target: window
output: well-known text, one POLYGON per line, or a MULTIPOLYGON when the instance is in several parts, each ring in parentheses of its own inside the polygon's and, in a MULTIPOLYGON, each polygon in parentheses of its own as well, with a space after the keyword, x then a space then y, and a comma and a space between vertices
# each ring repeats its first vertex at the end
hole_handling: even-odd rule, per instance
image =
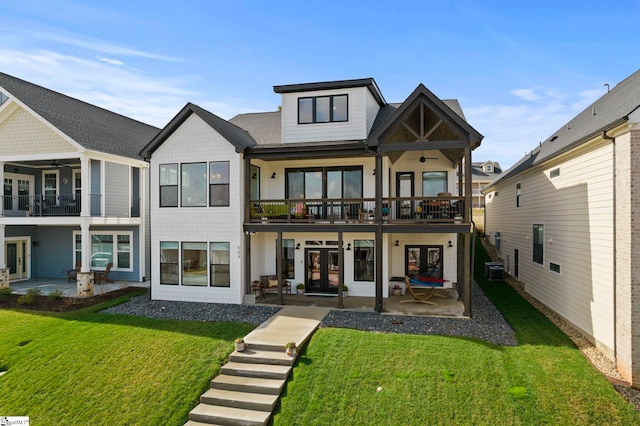
POLYGON ((435 172, 422 172, 422 196, 436 196, 440 193, 444 193, 448 192, 447 177, 447 171, 439 171, 435 172))
POLYGON ((544 225, 538 224, 533 224, 533 261, 539 264, 543 264, 544 244, 544 225))
MULTIPOLYGON (((112 270, 120 270, 129 271, 133 270, 132 236, 132 232, 114 232, 96 231, 91 233, 91 259, 90 266, 92 269, 101 270, 105 269, 109 263, 113 263, 112 270)), ((82 244, 80 232, 74 232, 74 257, 77 263, 82 260, 82 244)))
POLYGON ((178 242, 160 242, 160 283, 170 285, 179 285, 179 247, 178 242))
POLYGON ((374 240, 354 240, 354 281, 374 281, 374 240))
POLYGON ((182 242, 182 284, 188 286, 208 286, 207 267, 207 242, 182 242))
POLYGON ((227 242, 212 242, 210 245, 210 264, 211 286, 218 287, 230 287, 230 244, 227 242))
POLYGON ((549 177, 551 178, 555 178, 559 176, 560 176, 560 168, 554 168, 556 169, 552 169, 549 173, 549 177))
POLYGON ((334 95, 332 96, 326 96, 298 98, 298 124, 322 123, 331 122, 344 122, 348 121, 348 95, 334 95))
POLYGON ((202 207, 206 206, 207 193, 206 189, 207 181, 207 163, 183 163, 181 166, 181 207, 202 207))
POLYGON ((4 104, 4 102, 8 100, 8 98, 4 93, 0 92, 0 105, 4 104))
POLYGON ((45 201, 48 205, 57 205, 58 186, 58 182, 59 174, 57 170, 52 172, 43 172, 43 193, 45 201))
POLYGON ((160 207, 178 207, 178 164, 160 164, 160 207))
POLYGON ((228 160, 223 162, 209 162, 209 173, 210 197, 209 206, 229 206, 229 164, 228 160))
POLYGON ((516 188, 516 207, 520 207, 521 205, 521 183, 517 183, 516 188))
POLYGON ((82 183, 81 176, 81 171, 79 170, 73 170, 73 188, 74 200, 79 201, 80 199, 82 183))
POLYGON ((493 172, 493 166, 491 165, 485 165, 485 172, 489 173, 493 172))
POLYGON ((560 265, 552 262, 551 261, 549 267, 551 271, 558 273, 560 273, 560 265))
POLYGON ((295 249, 294 245, 295 241, 292 239, 282 239, 283 248, 282 269, 276 267, 276 271, 279 273, 281 269, 285 278, 290 279, 295 279, 295 249))

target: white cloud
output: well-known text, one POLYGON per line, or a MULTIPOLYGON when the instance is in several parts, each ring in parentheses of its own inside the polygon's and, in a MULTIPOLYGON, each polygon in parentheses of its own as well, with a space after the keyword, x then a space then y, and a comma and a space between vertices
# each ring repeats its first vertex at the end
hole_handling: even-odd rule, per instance
POLYGON ((102 57, 96 57, 97 60, 113 65, 117 65, 119 66, 124 65, 124 62, 120 61, 120 60, 102 57))
POLYGON ((511 90, 510 93, 522 99, 529 101, 535 101, 540 99, 540 97, 535 93, 533 89, 514 89, 516 90, 511 90))

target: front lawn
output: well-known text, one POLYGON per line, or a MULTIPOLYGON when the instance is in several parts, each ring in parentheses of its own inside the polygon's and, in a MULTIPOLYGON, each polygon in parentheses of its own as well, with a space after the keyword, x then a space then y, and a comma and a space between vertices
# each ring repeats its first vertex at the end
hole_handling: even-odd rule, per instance
POLYGON ((182 425, 187 419, 188 413, 232 350, 234 338, 247 334, 254 326, 246 324, 175 321, 96 313, 100 306, 66 314, 48 314, 0 309, 0 371, 7 370, 0 378, 0 416, 29 416, 33 425, 182 425))

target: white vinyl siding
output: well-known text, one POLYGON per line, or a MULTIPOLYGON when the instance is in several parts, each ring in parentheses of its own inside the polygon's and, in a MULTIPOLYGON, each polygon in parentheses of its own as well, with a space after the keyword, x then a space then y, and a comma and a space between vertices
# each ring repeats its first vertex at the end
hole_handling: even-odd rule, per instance
POLYGON ((370 91, 365 87, 338 89, 282 94, 282 143, 294 143, 354 140, 361 140, 367 138, 366 125, 366 95, 370 91), (303 98, 320 96, 341 95, 348 94, 348 121, 342 122, 313 123, 307 124, 298 124, 298 98, 303 98))
MULTIPOLYGON (((492 190, 502 192, 500 197, 487 198, 485 232, 491 237, 496 231, 502 234, 500 258, 513 260, 511 254, 515 248, 519 250, 519 280, 525 284, 527 292, 555 311, 609 349, 613 347, 613 213, 612 148, 610 144, 601 143, 561 161, 557 160, 546 167, 538 167, 500 183, 492 190), (542 266, 533 262, 532 224, 544 223, 544 258, 542 266), (526 202, 518 209, 514 202, 517 181, 522 183, 522 187, 526 189, 526 202), (549 171, 560 166, 563 174, 553 179, 549 179, 549 171), (550 270, 550 262, 562 265, 562 274, 550 270)), ((513 273, 513 265, 506 264, 507 271, 513 273)))

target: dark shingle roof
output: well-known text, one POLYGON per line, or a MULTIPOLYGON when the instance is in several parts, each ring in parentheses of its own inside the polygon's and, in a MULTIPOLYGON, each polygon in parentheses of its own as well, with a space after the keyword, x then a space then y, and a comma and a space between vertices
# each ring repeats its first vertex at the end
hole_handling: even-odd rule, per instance
POLYGON ((613 128, 627 120, 628 116, 640 106, 640 69, 618 84, 609 92, 605 94, 551 135, 542 143, 498 178, 491 185, 522 172, 527 169, 548 160, 593 138, 602 132, 613 128))
POLYGON ((252 113, 239 114, 229 120, 233 124, 249 132, 258 145, 272 145, 281 144, 281 111, 274 112, 252 113))
POLYGON ((231 143, 235 148, 236 152, 242 152, 245 148, 255 146, 256 142, 247 131, 192 103, 187 103, 179 113, 140 151, 140 155, 144 158, 150 158, 154 151, 188 118, 191 114, 195 114, 199 117, 231 143))
POLYGON ((374 79, 372 78, 365 78, 361 79, 341 80, 335 81, 319 82, 296 84, 274 86, 274 93, 287 93, 311 91, 348 88, 355 87, 367 87, 380 106, 384 106, 386 103, 374 79))
POLYGON ((0 86, 62 132, 87 149, 132 158, 139 158, 138 153, 142 147, 158 133, 159 129, 154 127, 104 109, 25 81, 0 72, 0 86))

